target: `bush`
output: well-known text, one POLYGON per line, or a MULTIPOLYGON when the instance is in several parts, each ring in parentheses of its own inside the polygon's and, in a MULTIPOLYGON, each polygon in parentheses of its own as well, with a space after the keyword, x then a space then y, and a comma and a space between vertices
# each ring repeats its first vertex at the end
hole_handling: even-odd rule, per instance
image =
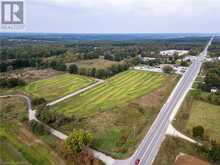
POLYGON ((42 97, 40 98, 33 98, 31 102, 32 104, 32 105, 36 106, 44 104, 46 104, 47 101, 43 98, 42 97))
POLYGON ((73 74, 77 74, 78 72, 78 66, 74 64, 73 64, 71 65, 70 65, 68 69, 69 73, 73 74))
POLYGON ((18 78, 1 78, 0 81, 0 87, 3 88, 13 88, 17 86, 24 86, 25 84, 25 83, 22 79, 18 78))
POLYGON ((203 139, 204 135, 204 128, 201 126, 195 126, 197 127, 193 127, 192 133, 193 131, 193 137, 203 139))
POLYGON ((48 124, 54 127, 59 127, 66 124, 71 122, 75 120, 74 116, 70 117, 68 117, 62 114, 55 112, 49 111, 49 109, 41 109, 43 110, 38 110, 36 115, 39 120, 40 120, 46 124, 48 124))
POLYGON ((211 141, 211 146, 209 150, 207 151, 208 155, 208 159, 212 162, 218 164, 220 163, 220 145, 218 144, 214 141, 212 143, 211 141))
POLYGON ((38 110, 36 115, 38 119, 46 124, 48 124, 52 123, 56 121, 56 118, 55 113, 49 111, 49 110, 44 109, 42 110, 38 110))
POLYGON ((65 141, 64 143, 64 147, 67 153, 72 153, 74 154, 79 153, 87 146, 92 142, 93 138, 93 137, 90 133, 86 132, 83 130, 74 130, 65 141))
POLYGON ((42 135, 46 133, 46 131, 43 125, 34 120, 30 121, 30 127, 33 133, 38 135, 42 135))
POLYGON ((19 113, 18 118, 19 121, 22 122, 29 120, 28 119, 28 117, 27 112, 21 112, 23 113, 19 113))
POLYGON ((167 65, 162 68, 162 69, 164 73, 172 73, 173 72, 173 68, 171 66, 167 65))

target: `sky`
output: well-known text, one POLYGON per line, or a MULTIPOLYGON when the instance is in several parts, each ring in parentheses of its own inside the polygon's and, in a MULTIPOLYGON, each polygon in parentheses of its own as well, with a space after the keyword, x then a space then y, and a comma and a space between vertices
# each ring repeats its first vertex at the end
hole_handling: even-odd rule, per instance
POLYGON ((25 0, 26 14, 25 12, 26 20, 25 26, 27 32, 39 32, 62 33, 220 33, 220 0, 25 0))

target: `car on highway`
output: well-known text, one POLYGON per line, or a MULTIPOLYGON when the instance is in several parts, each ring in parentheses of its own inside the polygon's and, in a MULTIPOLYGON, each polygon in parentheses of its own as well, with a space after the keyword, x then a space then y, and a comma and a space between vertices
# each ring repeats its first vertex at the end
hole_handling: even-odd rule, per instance
POLYGON ((135 164, 135 165, 139 165, 140 161, 140 159, 136 159, 135 164))

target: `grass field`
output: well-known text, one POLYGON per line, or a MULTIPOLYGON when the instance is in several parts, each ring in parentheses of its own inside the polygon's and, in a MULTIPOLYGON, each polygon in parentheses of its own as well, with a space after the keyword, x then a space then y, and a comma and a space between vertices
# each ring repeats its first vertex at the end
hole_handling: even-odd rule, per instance
POLYGON ((85 60, 79 61, 72 63, 67 63, 67 65, 74 64, 76 64, 78 67, 89 68, 104 69, 113 65, 114 64, 116 64, 120 62, 106 60, 102 59, 92 59, 90 60, 85 60))
POLYGON ((220 141, 220 106, 215 105, 200 101, 194 101, 193 103, 191 112, 187 123, 186 128, 188 130, 192 130, 192 128, 199 125, 203 126, 206 131, 206 135, 207 133, 211 138, 216 139, 219 143, 220 141))
POLYGON ((80 89, 81 88, 85 87, 94 82, 96 80, 83 76, 67 74, 64 74, 60 75, 54 76, 50 78, 37 81, 31 83, 24 87, 24 91, 36 97, 43 97, 48 101, 50 101, 61 97, 71 93, 80 89))
POLYGON ((64 165, 65 163, 50 147, 34 135, 27 129, 25 125, 18 120, 21 114, 24 115, 26 114, 26 106, 22 99, 14 98, 10 98, 4 99, 0 98, 1 109, 0 110, 0 164, 17 164, 50 165, 64 165))
POLYGON ((94 140, 92 147, 116 158, 126 158, 133 153, 139 143, 154 120, 167 97, 171 92, 177 81, 177 77, 158 73, 131 70, 119 74, 109 79, 104 83, 86 92, 62 102, 51 108, 51 110, 63 113, 69 116, 74 115, 76 119, 75 121, 58 128, 60 130, 68 134, 74 129, 84 129, 89 131, 94 134, 94 140))
MULTIPOLYGON (((176 119, 173 123, 175 127, 176 128, 180 131, 188 135, 188 136, 192 136, 192 128, 199 125, 203 126, 205 130, 205 139, 207 139, 211 138, 215 140, 219 143, 220 143, 220 127, 219 129, 220 121, 220 106, 214 105, 200 100, 196 100, 190 93, 186 98, 181 108, 176 117, 176 119)), ((205 96, 208 94, 206 93, 201 93, 201 95, 205 96)))
POLYGON ((81 114, 86 115, 90 114, 96 111, 101 111, 113 108, 116 106, 119 106, 131 100, 149 93, 155 89, 161 86, 164 80, 165 80, 165 76, 161 74, 157 74, 149 72, 142 72, 133 70, 131 71, 127 71, 117 75, 108 80, 103 84, 98 86, 87 92, 83 93, 78 96, 72 98, 61 103, 54 107, 54 111, 59 111, 64 113, 67 115, 73 113, 81 114))

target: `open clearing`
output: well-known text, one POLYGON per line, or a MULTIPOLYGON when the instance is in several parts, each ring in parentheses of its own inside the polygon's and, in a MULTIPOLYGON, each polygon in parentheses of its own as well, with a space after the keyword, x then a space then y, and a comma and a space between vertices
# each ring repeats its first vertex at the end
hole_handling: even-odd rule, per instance
POLYGON ((203 126, 206 131, 206 135, 207 133, 211 138, 216 139, 219 143, 220 141, 220 106, 215 105, 200 101, 194 101, 193 103, 191 112, 186 127, 187 130, 192 130, 192 128, 199 125, 203 126))
MULTIPOLYGON (((192 136, 192 129, 193 127, 201 125, 205 130, 205 138, 207 139, 211 138, 215 140, 219 143, 220 143, 220 127, 219 129, 220 121, 220 106, 215 105, 199 100, 195 99, 190 93, 186 98, 181 108, 176 117, 176 120, 173 121, 174 127, 178 130, 189 136, 192 136)), ((205 95, 206 93, 202 94, 205 95)))
POLYGON ((9 72, 6 74, 3 73, 2 76, 5 76, 14 78, 18 77, 22 79, 26 82, 29 83, 35 81, 44 79, 54 76, 59 75, 64 73, 65 72, 57 71, 52 69, 46 68, 48 69, 41 69, 29 68, 26 68, 22 69, 17 69, 12 71, 14 72, 9 72))
POLYGON ((104 59, 93 59, 89 60, 85 60, 79 61, 73 63, 69 63, 66 65, 75 64, 79 67, 86 68, 93 68, 100 69, 104 69, 113 65, 114 64, 116 64, 120 62, 106 60, 104 59))
POLYGON ((68 74, 63 74, 55 76, 54 76, 50 78, 37 81, 31 83, 24 87, 24 91, 34 96, 35 97, 43 97, 48 101, 50 101, 61 97, 69 94, 78 90, 91 84, 92 83, 96 82, 95 81, 94 79, 83 76, 68 74))
MULTIPOLYGON (((20 122, 19 119, 23 116, 27 115, 26 108, 26 103, 22 99, 18 98, 0 98, 0 106, 1 104, 0 114, 0 164, 29 164, 38 165, 42 164, 53 165, 57 164, 58 165, 64 165, 65 163, 62 158, 59 157, 50 147, 37 137, 30 132, 27 128, 25 124, 20 122)), ((51 140, 52 142, 52 137, 51 140)))
POLYGON ((198 159, 195 157, 189 155, 183 154, 185 155, 178 155, 175 161, 175 164, 173 165, 211 165, 211 164, 202 160, 198 159))
POLYGON ((63 113, 68 116, 74 115, 76 120, 60 127, 58 129, 68 134, 74 129, 84 129, 90 131, 94 136, 94 140, 92 147, 116 158, 126 158, 133 153, 137 146, 144 136, 154 120, 160 109, 169 95, 176 83, 178 78, 175 76, 150 72, 137 71, 133 70, 130 70, 119 74, 109 79, 104 83, 99 85, 92 89, 75 97, 71 98, 51 107, 50 111, 56 111, 60 113, 63 113))
POLYGON ((208 161, 206 155, 198 145, 193 144, 181 139, 168 136, 167 136, 165 140, 163 142, 160 148, 160 150, 153 164, 154 165, 197 165, 212 165, 208 163, 208 161), (192 156, 182 157, 182 156, 180 157, 178 155, 182 153, 192 156), (180 160, 176 159, 179 157, 183 159, 180 160), (191 162, 188 164, 186 164, 190 161, 188 160, 191 159, 191 162), (185 161, 185 164, 183 164, 183 161, 185 161))

